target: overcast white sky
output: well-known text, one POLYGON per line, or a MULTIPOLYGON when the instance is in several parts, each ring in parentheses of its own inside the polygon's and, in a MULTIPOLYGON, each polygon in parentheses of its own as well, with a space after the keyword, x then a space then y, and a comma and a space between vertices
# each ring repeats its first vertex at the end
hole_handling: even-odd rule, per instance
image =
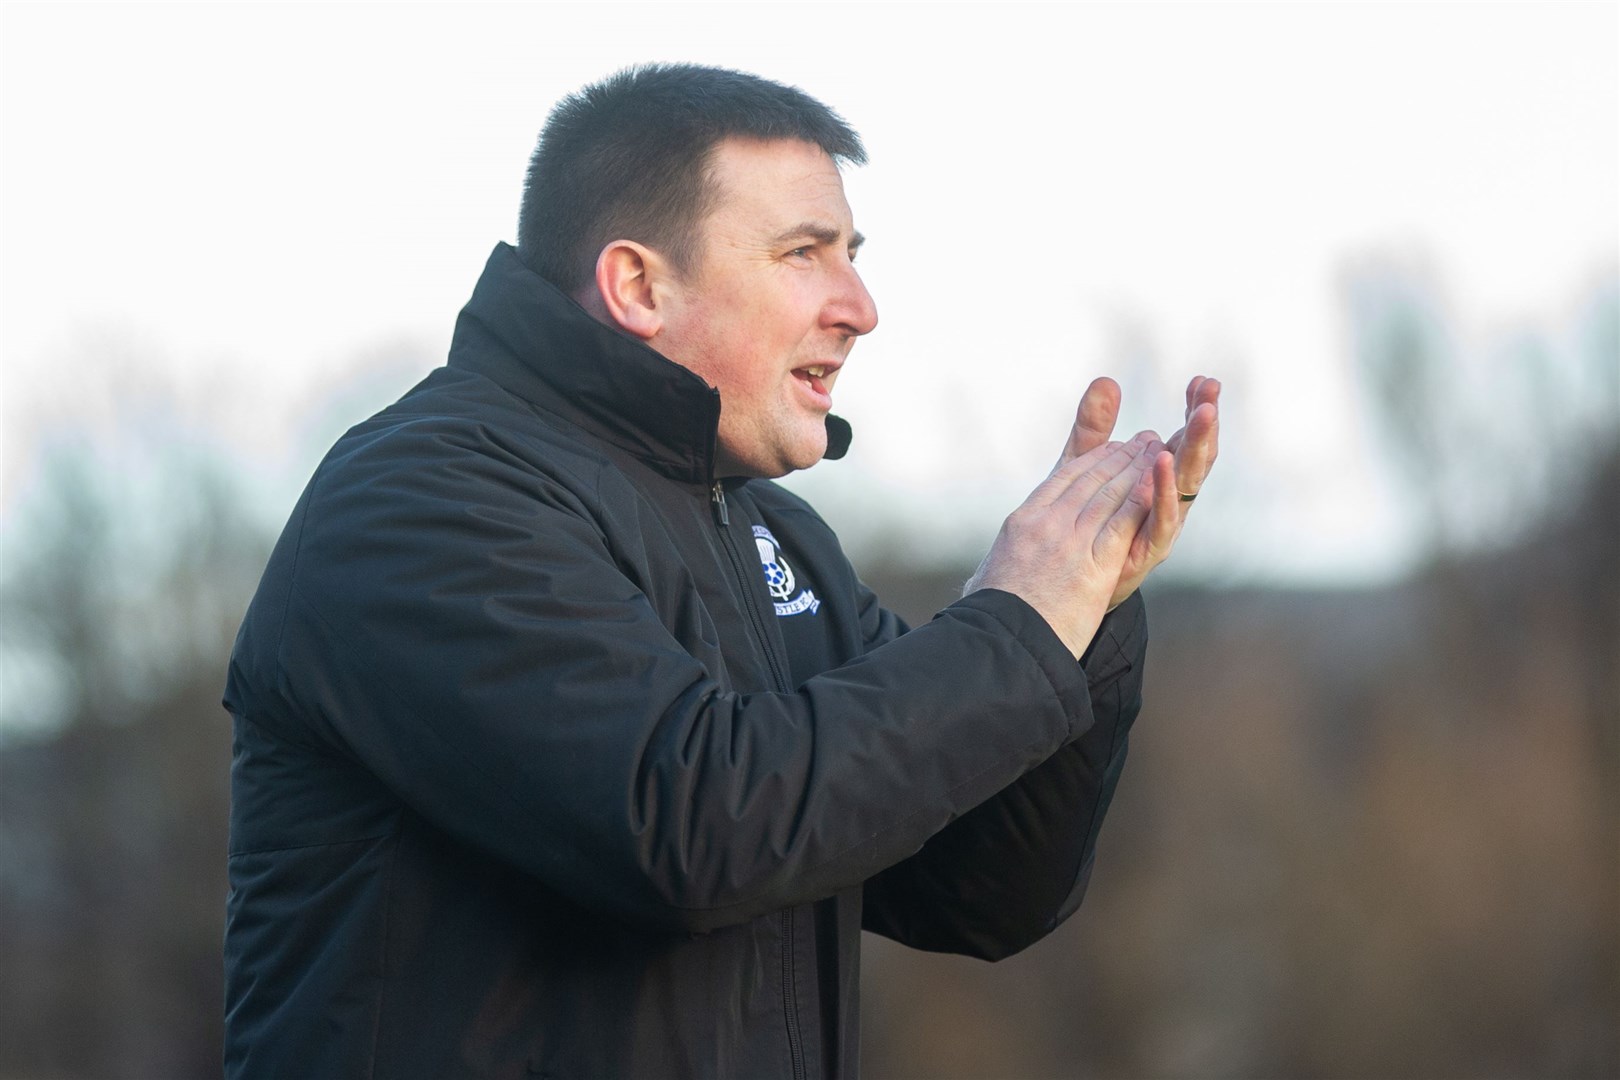
POLYGON ((1176 426, 1180 386, 1195 370, 1225 376, 1229 392, 1221 474, 1199 509, 1220 546, 1202 548, 1196 523, 1185 540, 1189 563, 1236 560, 1236 574, 1345 582, 1375 578, 1400 565, 1408 530, 1369 470, 1344 466, 1374 459, 1351 373, 1336 283, 1347 259, 1388 256, 1427 264, 1470 336, 1563 323, 1620 247, 1620 6, 1570 3, 1492 4, 771 5, 9 4, 0 9, 0 343, 4 359, 4 516, 27 494, 41 435, 75 424, 106 427, 129 395, 113 374, 119 357, 149 364, 181 389, 181 420, 241 457, 279 520, 322 446, 359 415, 316 405, 363 369, 373 374, 343 402, 379 406, 441 358, 454 320, 494 242, 512 239, 524 165, 549 106, 583 83, 634 61, 686 60, 738 67, 801 86, 840 110, 865 136, 873 161, 846 180, 883 325, 858 346, 838 386, 838 410, 857 426, 851 459, 807 473, 802 486, 846 532, 859 533, 886 507, 922 545, 980 542, 1051 462, 1083 385, 1099 372, 1123 378, 1129 425, 1176 426), (1254 544, 1232 541, 1253 520, 1254 544))

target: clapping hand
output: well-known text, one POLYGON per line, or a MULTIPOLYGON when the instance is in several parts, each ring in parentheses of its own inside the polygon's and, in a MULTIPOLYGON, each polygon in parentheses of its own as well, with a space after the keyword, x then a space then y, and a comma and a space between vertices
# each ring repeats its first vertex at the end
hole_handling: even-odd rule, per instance
MULTIPOLYGON (((1218 451, 1220 382, 1215 379, 1196 375, 1187 385, 1184 423, 1156 453, 1152 463, 1153 489, 1152 505, 1144 524, 1134 538, 1109 605, 1110 609, 1126 599, 1158 565, 1167 558, 1183 527, 1187 513, 1213 467, 1218 451)), ((1112 434, 1120 404, 1120 389, 1115 381, 1105 377, 1094 380, 1083 395, 1070 436, 1059 461, 1060 466, 1106 443, 1112 434)))

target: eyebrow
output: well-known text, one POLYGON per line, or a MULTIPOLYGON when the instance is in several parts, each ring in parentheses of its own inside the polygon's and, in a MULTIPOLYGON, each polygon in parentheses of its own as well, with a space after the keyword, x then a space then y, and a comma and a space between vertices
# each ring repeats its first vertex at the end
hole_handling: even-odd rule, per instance
MULTIPOLYGON (((803 222, 788 229, 777 235, 771 242, 773 246, 804 238, 812 239, 820 244, 830 246, 837 244, 842 234, 838 228, 820 222, 803 222)), ((856 230, 850 235, 849 246, 852 252, 857 250, 864 244, 866 237, 856 230)))

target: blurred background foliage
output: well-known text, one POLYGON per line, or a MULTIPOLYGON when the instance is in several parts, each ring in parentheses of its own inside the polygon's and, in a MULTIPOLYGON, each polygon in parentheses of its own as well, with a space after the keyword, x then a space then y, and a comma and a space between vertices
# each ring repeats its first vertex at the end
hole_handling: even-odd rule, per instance
MULTIPOLYGON (((1000 965, 918 954, 868 938, 863 1059, 870 1077, 1436 1077, 1620 1075, 1620 386, 1620 290, 1607 274, 1580 300, 1570 325, 1482 344, 1463 339, 1434 272, 1408 261, 1372 258, 1350 264, 1340 282, 1346 330, 1372 424, 1362 449, 1402 488, 1425 553, 1405 579, 1371 588, 1320 590, 1174 580, 1154 584, 1146 703, 1085 906, 1051 939, 1000 965)), ((114 379, 121 421, 93 432, 58 425, 5 534, 0 613, 0 1077, 186 1077, 218 1074, 230 730, 219 701, 227 652, 274 533, 227 449, 192 440, 168 390, 132 361, 114 379)), ((953 599, 972 566, 917 563, 896 521, 854 553, 866 579, 913 621, 953 599)), ((1214 483, 1191 524, 1230 548, 1246 543, 1245 500, 1267 478, 1249 461, 1243 484, 1214 483)), ((408 383, 349 413, 354 421, 408 383)))

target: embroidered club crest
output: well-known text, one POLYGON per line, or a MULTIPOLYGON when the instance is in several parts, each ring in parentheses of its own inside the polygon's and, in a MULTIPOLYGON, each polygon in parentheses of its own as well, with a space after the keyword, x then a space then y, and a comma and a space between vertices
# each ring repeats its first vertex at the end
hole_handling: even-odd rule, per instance
POLYGON ((809 588, 795 594, 798 582, 774 535, 764 526, 754 525, 752 529, 768 589, 773 601, 776 614, 783 617, 807 612, 814 615, 821 602, 809 588))

